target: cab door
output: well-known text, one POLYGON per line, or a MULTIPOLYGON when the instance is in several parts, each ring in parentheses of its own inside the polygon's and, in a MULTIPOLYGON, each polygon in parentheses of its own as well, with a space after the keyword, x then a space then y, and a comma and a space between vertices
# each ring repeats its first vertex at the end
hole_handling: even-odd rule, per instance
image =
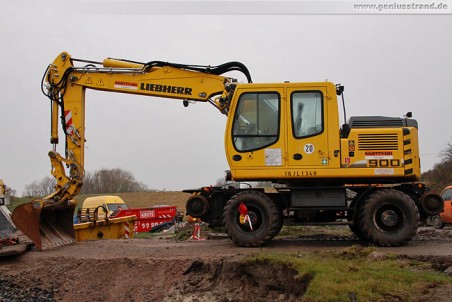
POLYGON ((235 180, 273 178, 277 177, 276 170, 287 165, 285 154, 285 141, 286 125, 284 121, 286 115, 284 111, 286 107, 285 104, 284 85, 278 84, 272 85, 255 84, 251 85, 242 85, 237 88, 235 92, 236 97, 231 108, 228 118, 228 124, 226 130, 226 137, 225 142, 228 161, 235 180))
POLYGON ((326 86, 321 86, 295 85, 287 87, 287 119, 288 123, 287 136, 287 155, 289 168, 299 168, 303 169, 308 168, 319 168, 329 166, 332 156, 329 151, 328 128, 328 114, 326 99, 327 93, 326 86))

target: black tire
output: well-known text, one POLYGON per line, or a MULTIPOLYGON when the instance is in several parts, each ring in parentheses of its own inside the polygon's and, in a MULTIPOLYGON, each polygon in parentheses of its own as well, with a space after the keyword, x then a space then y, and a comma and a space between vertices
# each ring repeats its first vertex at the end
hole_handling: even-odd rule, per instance
POLYGON ((443 226, 445 226, 443 221, 440 215, 436 215, 431 218, 431 220, 432 224, 435 229, 441 229, 445 227, 443 226))
POLYGON ((365 236, 365 235, 358 224, 354 223, 356 224, 353 224, 349 225, 349 228, 358 239, 364 241, 369 241, 369 238, 365 236))
POLYGON ((392 189, 384 189, 375 192, 368 197, 359 208, 358 222, 364 236, 373 243, 379 246, 399 246, 405 244, 416 235, 420 219, 419 211, 414 202, 408 195, 400 191, 392 189))
POLYGON ((225 231, 229 238, 239 246, 251 247, 261 246, 269 241, 278 234, 282 226, 282 214, 271 199, 261 192, 251 191, 245 191, 237 194, 228 201, 224 209, 223 223, 225 231), (240 214, 237 209, 242 202, 246 205, 250 217, 252 222, 253 232, 248 223, 244 224, 240 223, 240 214))
MULTIPOLYGON (((351 212, 347 213, 350 215, 347 219, 349 223, 353 223, 348 225, 350 227, 349 228, 358 239, 364 241, 369 241, 369 238, 366 237, 363 232, 358 222, 358 215, 355 213, 351 212)), ((356 207, 355 211, 359 212, 358 208, 356 207)))

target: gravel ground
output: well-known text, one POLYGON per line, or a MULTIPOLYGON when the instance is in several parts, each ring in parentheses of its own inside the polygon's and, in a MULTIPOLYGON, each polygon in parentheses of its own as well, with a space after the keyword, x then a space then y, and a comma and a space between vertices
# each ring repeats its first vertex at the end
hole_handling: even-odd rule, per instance
MULTIPOLYGON (((20 255, 0 258, 0 301, 22 302, 41 301, 182 301, 298 301, 302 296, 307 282, 294 277, 295 273, 290 268, 265 265, 244 266, 239 262, 243 257, 258 253, 260 249, 236 247, 229 239, 198 241, 176 241, 158 237, 151 239, 108 240, 88 241, 48 251, 29 251, 20 255)), ((432 263, 432 267, 444 273, 452 273, 452 227, 441 230, 426 227, 419 230, 417 237, 406 246, 391 248, 377 248, 377 252, 398 254, 432 263)), ((267 251, 304 252, 342 249, 362 243, 352 236, 334 236, 321 234, 276 239, 261 249, 267 251)), ((452 284, 439 288, 432 289, 428 297, 438 301, 448 301, 452 293, 452 284)))

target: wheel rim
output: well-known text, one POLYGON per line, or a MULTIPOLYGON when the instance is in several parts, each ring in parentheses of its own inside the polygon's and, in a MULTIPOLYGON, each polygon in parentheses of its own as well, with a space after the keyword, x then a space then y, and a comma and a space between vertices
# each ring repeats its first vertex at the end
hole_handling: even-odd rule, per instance
POLYGON ((436 216, 434 216, 432 220, 433 227, 434 226, 436 226, 437 227, 441 225, 441 222, 440 217, 436 216))
MULTIPOLYGON (((251 224, 253 228, 253 232, 260 228, 262 224, 264 219, 262 214, 262 210, 255 206, 251 205, 247 205, 249 218, 250 218, 251 224)), ((242 231, 248 232, 252 232, 251 231, 250 225, 248 221, 247 222, 242 224, 240 221, 240 213, 237 217, 237 223, 239 227, 242 231)))
POLYGON ((399 230, 403 224, 404 220, 404 216, 402 211, 398 208, 393 206, 388 205, 380 208, 376 213, 374 220, 377 227, 387 232, 399 230))

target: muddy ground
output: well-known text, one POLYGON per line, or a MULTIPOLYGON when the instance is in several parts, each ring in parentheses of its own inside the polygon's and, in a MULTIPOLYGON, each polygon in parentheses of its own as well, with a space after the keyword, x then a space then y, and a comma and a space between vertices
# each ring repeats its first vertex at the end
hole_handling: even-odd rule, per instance
MULTIPOLYGON (((159 236, 149 239, 109 240, 83 242, 48 251, 30 251, 14 257, 5 257, 0 259, 0 301, 78 301, 82 302, 103 301, 230 301, 302 301, 303 294, 309 283, 296 276, 296 272, 290 268, 271 265, 265 263, 249 264, 240 263, 242 258, 261 252, 258 248, 239 248, 220 234, 204 241, 177 241, 159 236)), ((433 268, 444 273, 452 272, 452 226, 441 231, 426 227, 419 230, 417 237, 406 246, 394 248, 377 248, 378 252, 404 255, 432 263, 433 268)), ((365 245, 352 236, 335 236, 319 234, 315 235, 287 238, 277 238, 261 250, 266 251, 303 252, 344 249, 354 245, 365 245)), ((452 295, 452 283, 444 286, 433 288, 422 297, 418 301, 448 301, 452 295)))

